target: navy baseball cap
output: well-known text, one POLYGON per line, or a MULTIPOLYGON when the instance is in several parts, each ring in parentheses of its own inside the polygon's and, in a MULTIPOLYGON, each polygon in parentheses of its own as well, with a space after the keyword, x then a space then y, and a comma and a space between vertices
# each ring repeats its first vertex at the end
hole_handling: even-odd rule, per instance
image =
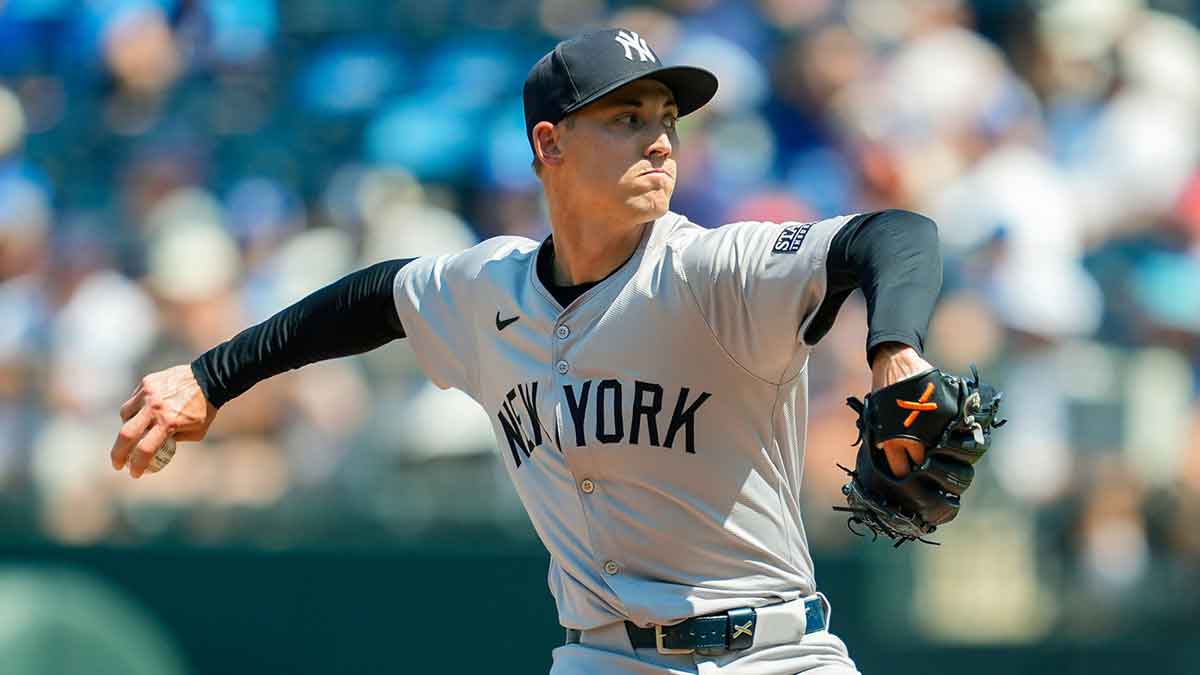
POLYGON ((569 114, 634 80, 649 78, 662 82, 672 91, 681 117, 704 106, 714 95, 718 86, 717 78, 709 70, 688 66, 664 66, 643 38, 635 32, 622 29, 608 29, 583 34, 561 42, 533 66, 525 81, 523 93, 527 137, 533 149, 532 129, 540 121, 557 123, 569 114))

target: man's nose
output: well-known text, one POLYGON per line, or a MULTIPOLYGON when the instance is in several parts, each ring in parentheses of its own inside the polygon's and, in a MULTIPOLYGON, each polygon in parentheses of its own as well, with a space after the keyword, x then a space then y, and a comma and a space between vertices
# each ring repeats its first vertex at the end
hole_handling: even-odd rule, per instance
POLYGON ((647 157, 651 157, 658 155, 665 159, 671 156, 673 147, 669 135, 668 131, 661 131, 647 148, 646 153, 647 157))

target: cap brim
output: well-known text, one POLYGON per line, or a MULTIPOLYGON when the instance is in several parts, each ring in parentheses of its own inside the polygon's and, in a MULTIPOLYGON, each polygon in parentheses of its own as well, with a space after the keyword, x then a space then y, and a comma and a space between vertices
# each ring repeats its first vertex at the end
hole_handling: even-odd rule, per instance
POLYGON ((714 96, 718 87, 718 81, 715 75, 706 69, 690 66, 668 66, 654 70, 636 73, 616 81, 601 89, 564 111, 564 115, 574 112, 592 103, 610 93, 632 82, 643 79, 653 79, 666 85, 672 92, 679 110, 680 117, 690 114, 707 104, 714 96))

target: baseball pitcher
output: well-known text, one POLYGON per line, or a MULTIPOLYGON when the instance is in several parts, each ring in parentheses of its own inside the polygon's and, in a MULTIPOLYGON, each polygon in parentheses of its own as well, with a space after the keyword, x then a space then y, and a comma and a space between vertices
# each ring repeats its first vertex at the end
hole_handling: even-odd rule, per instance
POLYGON ((988 447, 1000 396, 978 380, 942 373, 922 358, 923 340, 942 278, 936 226, 924 217, 895 209, 812 222, 741 222, 708 229, 668 209, 678 176, 676 120, 702 107, 717 91, 716 77, 699 67, 666 67, 638 33, 614 29, 589 33, 560 43, 533 66, 523 87, 527 135, 548 204, 552 234, 544 242, 501 236, 451 255, 384 262, 351 274, 185 364, 147 376, 120 412, 124 423, 110 454, 113 466, 137 477, 168 459, 159 452, 169 441, 202 439, 219 408, 264 378, 320 360, 354 354, 406 337, 431 381, 466 392, 488 412, 507 471, 550 558, 548 582, 566 638, 553 652, 552 675, 603 675, 857 673, 844 643, 829 631, 831 603, 818 591, 799 507, 804 465, 809 356, 850 293, 861 288, 868 305, 867 362, 873 374, 873 393, 850 402, 859 413, 860 449, 845 490, 850 523, 903 542, 922 538, 954 517, 976 461, 988 447))

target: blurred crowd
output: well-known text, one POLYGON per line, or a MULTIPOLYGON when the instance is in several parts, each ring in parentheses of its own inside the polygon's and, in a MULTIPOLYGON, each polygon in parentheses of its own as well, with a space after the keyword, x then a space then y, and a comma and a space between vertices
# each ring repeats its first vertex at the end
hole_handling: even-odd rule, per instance
MULTIPOLYGON (((378 543, 456 523, 485 524, 528 538, 530 531, 496 453, 485 413, 462 395, 428 385, 402 342, 357 358, 319 364, 264 382, 222 410, 207 441, 184 445, 168 470, 136 482, 111 470, 107 455, 120 425, 118 409, 144 373, 183 362, 347 272, 380 260, 457 250, 499 233, 543 238, 549 231, 524 132, 519 89, 529 66, 559 39, 591 26, 617 25, 638 31, 666 61, 704 65, 722 84, 713 104, 680 122, 679 183, 672 208, 707 226, 743 220, 803 220, 894 206, 928 214, 939 224, 945 264, 943 296, 931 325, 928 357, 942 368, 962 372, 973 362, 1005 391, 1009 417, 946 541, 967 542, 915 560, 909 581, 923 591, 917 617, 932 636, 1034 640, 1056 631, 1102 636, 1133 616, 1172 622, 1200 610, 1200 235, 1200 3, 1135 0, 678 0, 437 0, 383 4, 361 0, 0 0, 0 536, 39 536, 70 543, 135 543, 160 538, 196 543, 244 542, 273 547, 378 543), (964 602, 979 605, 971 637, 944 618, 964 602), (983 590, 963 599, 964 578, 983 590)), ((845 396, 867 390, 865 309, 851 301, 810 364, 813 396, 804 506, 810 538, 818 554, 869 555, 833 511, 855 434, 845 396)))

